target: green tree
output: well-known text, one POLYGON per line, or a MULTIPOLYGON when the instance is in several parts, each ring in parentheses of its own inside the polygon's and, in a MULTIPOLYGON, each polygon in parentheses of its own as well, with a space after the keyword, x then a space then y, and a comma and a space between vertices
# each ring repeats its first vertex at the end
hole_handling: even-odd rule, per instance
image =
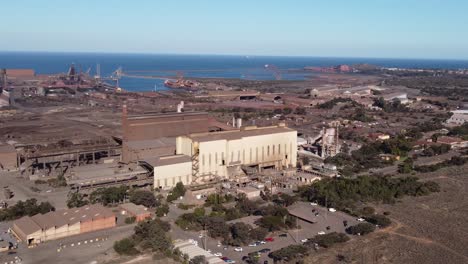
POLYGON ((85 200, 83 195, 81 193, 77 192, 69 192, 67 198, 67 207, 69 208, 80 207, 88 204, 88 201, 85 200))
POLYGON ((167 197, 167 202, 171 202, 178 199, 180 197, 184 196, 186 191, 185 187, 182 182, 178 182, 174 188, 173 188, 171 192, 167 197))
POLYGON ((136 243, 137 241, 143 249, 150 249, 153 251, 165 252, 172 247, 172 242, 170 237, 167 233, 170 229, 170 224, 158 219, 153 219, 155 220, 140 222, 135 228, 135 233, 133 237, 136 243))
POLYGON ((142 205, 146 207, 151 208, 156 207, 160 205, 160 203, 156 198, 153 192, 145 190, 134 190, 130 192, 129 197, 130 202, 131 202, 138 205, 142 205))
POLYGON ((128 238, 125 238, 121 240, 115 242, 113 247, 116 252, 121 255, 135 255, 139 253, 137 249, 135 247, 135 243, 132 239, 128 238))
POLYGON ((163 216, 168 214, 169 212, 169 208, 168 204, 164 203, 166 204, 163 204, 156 208, 156 215, 159 217, 163 217, 163 216))

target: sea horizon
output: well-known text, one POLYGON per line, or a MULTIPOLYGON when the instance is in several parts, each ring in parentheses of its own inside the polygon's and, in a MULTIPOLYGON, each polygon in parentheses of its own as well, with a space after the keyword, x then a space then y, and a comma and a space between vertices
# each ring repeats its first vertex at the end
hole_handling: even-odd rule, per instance
MULTIPOLYGON (((255 80, 276 80, 273 71, 265 69, 265 65, 270 65, 282 71, 282 80, 304 80, 311 76, 308 72, 293 72, 287 70, 302 69, 307 66, 326 67, 341 65, 369 64, 384 67, 410 68, 423 69, 468 69, 468 60, 420 59, 372 58, 289 56, 237 55, 172 54, 120 53, 69 52, 0 51, 0 68, 23 68, 34 69, 37 74, 48 74, 65 73, 72 64, 76 66, 78 71, 85 71, 90 70, 90 74, 95 75, 98 63, 101 69, 101 76, 108 76, 120 67, 125 71, 135 71, 152 72, 143 74, 172 77, 179 73, 188 78, 221 78, 255 80)), ((166 90, 163 79, 132 78, 122 77, 119 85, 124 89, 130 91, 143 91, 166 90)))

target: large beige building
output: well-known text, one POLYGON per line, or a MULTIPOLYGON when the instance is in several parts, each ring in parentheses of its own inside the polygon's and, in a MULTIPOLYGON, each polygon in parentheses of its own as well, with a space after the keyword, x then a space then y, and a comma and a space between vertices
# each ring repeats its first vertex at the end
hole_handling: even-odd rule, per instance
POLYGON ((238 130, 191 134, 184 136, 177 137, 176 144, 177 155, 172 157, 178 157, 182 162, 170 162, 171 158, 162 163, 168 168, 154 166, 154 174, 155 186, 171 187, 181 179, 192 182, 201 182, 216 178, 232 178, 243 175, 242 166, 257 168, 260 171, 265 168, 281 169, 295 167, 297 159, 297 132, 282 125, 268 127, 244 127, 238 130), (191 175, 187 176, 190 170, 191 175))
POLYGON ((98 205, 87 205, 79 208, 74 208, 50 212, 45 214, 39 214, 32 216, 26 216, 14 221, 11 229, 13 234, 21 241, 29 245, 38 244, 47 241, 99 230, 114 227, 116 226, 116 218, 114 213, 108 208, 98 205))

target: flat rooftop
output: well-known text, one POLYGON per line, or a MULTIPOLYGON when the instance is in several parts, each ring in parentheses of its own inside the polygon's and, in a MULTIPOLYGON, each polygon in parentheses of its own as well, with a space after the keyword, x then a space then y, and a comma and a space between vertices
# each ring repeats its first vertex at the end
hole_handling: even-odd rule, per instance
POLYGON ((150 149, 168 147, 175 147, 176 143, 176 138, 172 138, 162 137, 164 138, 145 140, 138 140, 128 141, 124 143, 131 149, 150 149))
POLYGON ((127 165, 123 165, 118 163, 110 163, 108 164, 99 164, 85 165, 73 168, 73 171, 71 172, 71 176, 67 177, 67 184, 88 184, 120 180, 133 177, 134 176, 146 173, 148 171, 139 165, 135 165, 131 167, 127 165))
POLYGON ((122 209, 134 215, 140 215, 149 213, 149 212, 145 206, 141 205, 137 205, 133 203, 125 203, 118 206, 122 209))
POLYGON ((218 264, 225 263, 224 261, 198 246, 193 244, 189 241, 180 241, 175 243, 174 242, 174 247, 179 249, 183 254, 187 254, 191 260, 193 257, 200 256, 200 255, 205 256, 206 259, 209 264, 218 264))
POLYGON ((287 127, 279 126, 272 126, 270 127, 246 127, 243 129, 239 129, 230 131, 226 131, 203 133, 197 133, 188 135, 188 137, 195 141, 200 142, 204 142, 220 140, 233 140, 240 139, 246 137, 250 137, 266 135, 282 133, 290 132, 294 132, 296 131, 287 127))
POLYGON ((154 168, 155 167, 164 166, 182 163, 191 162, 191 157, 186 155, 170 155, 172 156, 153 157, 155 158, 145 159, 144 162, 145 162, 154 168))

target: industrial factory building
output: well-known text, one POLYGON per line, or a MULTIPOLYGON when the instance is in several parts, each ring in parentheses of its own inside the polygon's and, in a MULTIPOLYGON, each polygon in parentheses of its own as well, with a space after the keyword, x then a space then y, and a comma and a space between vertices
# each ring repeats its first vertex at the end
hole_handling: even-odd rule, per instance
POLYGON ((26 216, 14 221, 11 229, 14 235, 21 241, 29 245, 37 244, 48 241, 84 233, 110 228, 116 226, 116 217, 111 210, 100 205, 89 205, 78 208, 74 208, 56 211, 43 214, 38 214, 31 217, 26 216))
POLYGON ((192 134, 183 136, 177 138, 177 153, 183 161, 172 164, 172 166, 182 169, 159 171, 155 167, 155 186, 162 186, 157 184, 163 182, 177 182, 180 175, 175 175, 182 171, 187 175, 190 167, 192 182, 206 181, 217 177, 222 178, 233 178, 237 176, 243 175, 242 166, 246 166, 256 168, 259 172, 264 168, 269 168, 282 169, 296 166, 297 154, 297 149, 296 144, 297 132, 282 125, 269 127, 243 127, 237 130, 217 132, 192 134))
POLYGON ((122 119, 123 129, 123 139, 122 162, 140 164, 152 170, 154 174, 154 188, 172 188, 178 181, 188 185, 195 183, 201 183, 216 179, 228 179, 246 175, 243 170, 247 167, 259 171, 265 168, 284 169, 296 166, 297 156, 297 132, 283 125, 264 127, 241 127, 241 120, 236 120, 237 127, 229 126, 215 120, 206 113, 200 112, 182 112, 163 114, 149 114, 138 116, 128 116, 126 107, 124 106, 122 119))

